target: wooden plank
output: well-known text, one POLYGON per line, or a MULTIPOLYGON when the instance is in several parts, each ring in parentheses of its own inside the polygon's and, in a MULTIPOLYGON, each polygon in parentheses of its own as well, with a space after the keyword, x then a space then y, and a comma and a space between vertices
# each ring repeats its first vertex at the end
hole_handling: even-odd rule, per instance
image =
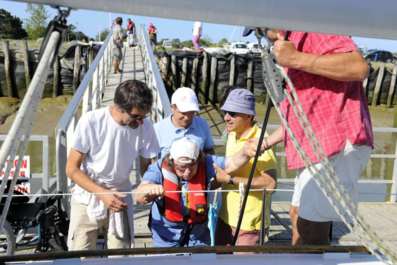
POLYGON ((211 61, 210 80, 209 95, 209 99, 210 99, 212 104, 213 104, 217 103, 217 58, 214 56, 212 56, 211 61))
POLYGON ((7 41, 3 41, 4 64, 6 90, 9 97, 18 97, 18 91, 17 91, 15 79, 14 74, 14 67, 10 49, 9 46, 9 42, 7 41))
POLYGON ((60 58, 56 55, 55 55, 53 67, 53 97, 56 97, 61 95, 62 94, 60 76, 60 58))
POLYGON ((185 86, 187 86, 188 76, 188 58, 186 57, 184 57, 182 63, 182 71, 181 75, 182 73, 181 80, 181 86, 187 87, 185 86))
POLYGON ((193 61, 192 68, 191 79, 192 77, 192 88, 196 93, 197 96, 199 93, 198 71, 199 61, 199 57, 195 57, 193 61))
POLYGON ((236 55, 234 54, 232 55, 231 56, 230 64, 229 79, 229 86, 234 86, 235 84, 235 75, 236 69, 235 71, 236 65, 236 55))
POLYGON ((80 63, 81 53, 81 49, 80 45, 77 45, 75 51, 74 60, 73 75, 72 88, 73 92, 75 92, 79 84, 80 80, 80 63))
POLYGON ((248 89, 252 92, 254 92, 253 71, 254 73, 254 60, 251 56, 251 58, 249 58, 247 69, 247 89, 248 89))
POLYGON ((202 76, 201 91, 204 96, 204 103, 207 104, 208 104, 209 100, 209 96, 208 83, 209 85, 208 78, 208 65, 209 57, 208 53, 204 52, 203 56, 202 71, 202 76))
POLYGON ((25 79, 26 87, 28 87, 30 83, 31 79, 30 62, 29 57, 28 44, 27 40, 24 40, 20 41, 22 52, 22 54, 24 66, 25 79))
POLYGON ((393 96, 395 92, 396 81, 397 71, 397 64, 395 64, 393 68, 391 80, 389 90, 387 101, 387 105, 388 107, 392 107, 393 100, 393 96))
POLYGON ((377 104, 379 95, 383 80, 385 69, 385 64, 381 63, 380 66, 376 82, 373 95, 372 102, 371 106, 376 106, 377 104))
POLYGON ((179 87, 178 78, 178 71, 177 60, 176 55, 172 55, 171 58, 171 69, 173 82, 172 83, 172 87, 174 91, 179 87))

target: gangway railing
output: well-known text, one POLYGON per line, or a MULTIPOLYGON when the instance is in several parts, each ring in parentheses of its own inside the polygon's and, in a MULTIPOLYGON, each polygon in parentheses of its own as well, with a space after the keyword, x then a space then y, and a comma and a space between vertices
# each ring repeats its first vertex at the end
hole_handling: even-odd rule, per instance
POLYGON ((171 108, 169 98, 163 81, 161 77, 159 68, 154 55, 147 31, 145 29, 144 25, 141 25, 138 35, 139 44, 143 58, 143 62, 146 81, 146 83, 153 93, 154 103, 152 107, 152 111, 151 116, 153 121, 156 122, 170 115, 171 113, 171 108))
POLYGON ((112 33, 110 32, 90 66, 69 104, 59 121, 56 128, 56 164, 57 190, 61 192, 67 192, 67 178, 65 170, 67 155, 70 147, 70 143, 78 120, 81 114, 91 110, 99 108, 100 106, 107 76, 111 65, 111 56, 112 44, 111 37, 112 33))
MULTIPOLYGON (((56 160, 57 182, 57 190, 61 192, 68 192, 68 182, 65 170, 67 157, 75 128, 81 113, 96 109, 100 107, 106 80, 111 68, 112 60, 112 52, 113 44, 110 33, 89 68, 76 92, 58 123, 56 130, 56 160), (81 104, 83 109, 80 111, 81 104)), ((154 99, 154 103, 152 108, 151 117, 154 122, 166 116, 170 115, 171 111, 170 104, 166 90, 159 71, 147 33, 142 26, 137 37, 142 56, 145 76, 145 82, 152 91, 154 99)), ((140 170, 137 170, 138 175, 140 170)))

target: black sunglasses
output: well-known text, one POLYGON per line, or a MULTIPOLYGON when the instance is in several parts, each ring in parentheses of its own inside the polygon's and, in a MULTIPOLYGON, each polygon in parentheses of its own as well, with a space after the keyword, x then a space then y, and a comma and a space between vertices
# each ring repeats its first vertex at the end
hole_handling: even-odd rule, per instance
POLYGON ((223 111, 224 116, 228 115, 227 114, 232 117, 234 118, 238 113, 229 111, 223 111))
POLYGON ((150 116, 150 114, 144 115, 140 115, 132 114, 126 111, 125 110, 125 114, 126 112, 131 120, 141 121, 150 116))

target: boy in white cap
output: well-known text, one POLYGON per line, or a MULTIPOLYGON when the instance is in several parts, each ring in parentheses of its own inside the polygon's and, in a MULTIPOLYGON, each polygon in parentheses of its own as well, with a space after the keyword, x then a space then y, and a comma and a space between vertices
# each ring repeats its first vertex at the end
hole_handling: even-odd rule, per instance
MULTIPOLYGON (((245 163, 255 154, 256 142, 252 144, 248 142, 241 151, 237 153, 232 157, 219 157, 212 155, 206 155, 199 150, 199 146, 194 139, 188 137, 184 137, 173 142, 168 154, 163 158, 152 164, 143 176, 143 180, 136 190, 137 194, 136 201, 141 204, 152 202, 149 225, 152 231, 153 245, 157 247, 188 246, 209 245, 210 241, 210 236, 207 223, 207 193, 202 191, 207 190, 210 182, 216 175, 213 165, 215 164, 227 172, 231 172, 236 170, 245 163)), ((221 183, 223 180, 216 180, 221 183)))
POLYGON ((204 119, 196 115, 199 110, 199 106, 196 94, 192 89, 185 87, 180 87, 173 94, 171 100, 172 115, 158 122, 154 126, 160 147, 160 157, 162 157, 168 153, 171 143, 176 139, 186 136, 193 138, 199 145, 199 149, 207 153, 213 153, 214 144, 208 124, 204 119))

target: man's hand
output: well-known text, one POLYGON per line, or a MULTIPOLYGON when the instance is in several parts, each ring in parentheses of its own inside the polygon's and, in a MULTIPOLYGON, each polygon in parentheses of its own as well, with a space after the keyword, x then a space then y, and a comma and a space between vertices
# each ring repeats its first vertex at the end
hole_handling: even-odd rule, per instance
POLYGON ((163 196, 164 194, 164 189, 162 185, 152 184, 147 186, 147 189, 145 189, 146 194, 144 196, 146 202, 149 202, 154 200, 158 198, 163 196))
POLYGON ((300 52, 297 51, 293 43, 289 41, 284 40, 284 38, 279 32, 277 35, 278 39, 274 42, 274 45, 272 51, 276 59, 278 64, 281 66, 289 68, 296 68, 296 62, 300 52))
POLYGON ((95 195, 104 203, 107 208, 115 212, 118 212, 123 210, 126 209, 128 205, 123 201, 123 197, 127 196, 126 195, 116 191, 109 190, 105 190, 98 194, 95 195))
POLYGON ((214 169, 216 174, 216 181, 219 183, 229 183, 231 178, 231 176, 224 170, 215 164, 213 164, 214 169))

